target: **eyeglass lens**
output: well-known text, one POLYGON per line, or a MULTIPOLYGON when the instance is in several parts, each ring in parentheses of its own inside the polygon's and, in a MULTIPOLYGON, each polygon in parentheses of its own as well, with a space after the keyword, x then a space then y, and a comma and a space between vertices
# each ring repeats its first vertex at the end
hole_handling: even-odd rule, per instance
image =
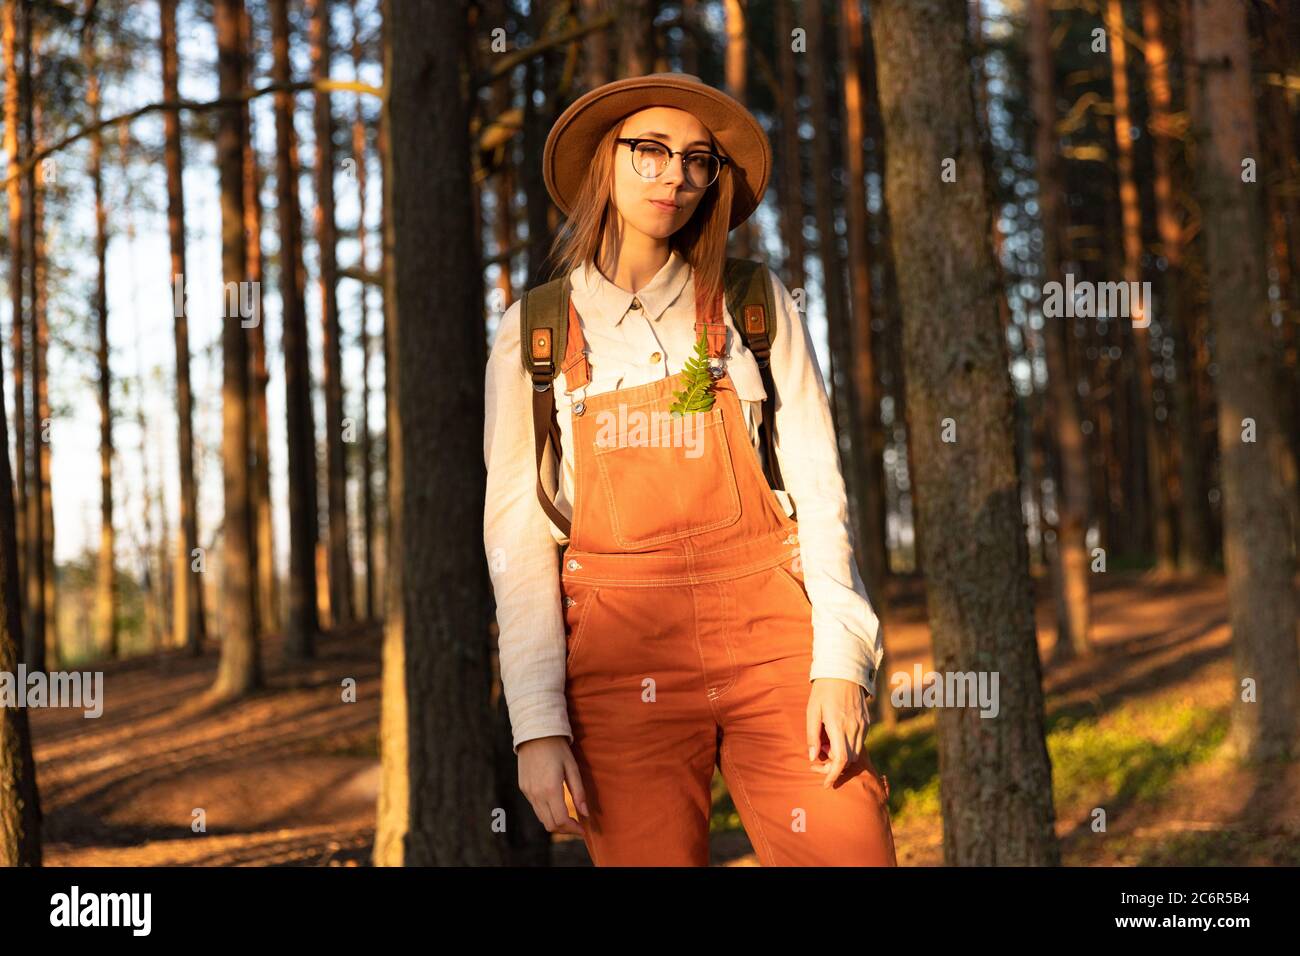
MULTIPOLYGON (((692 187, 701 188, 711 185, 718 173, 719 163, 712 154, 705 152, 686 153, 682 161, 686 178, 692 187)), ((660 145, 648 142, 638 144, 634 152, 634 164, 637 171, 643 178, 652 179, 662 175, 669 163, 670 155, 667 149, 660 145)))

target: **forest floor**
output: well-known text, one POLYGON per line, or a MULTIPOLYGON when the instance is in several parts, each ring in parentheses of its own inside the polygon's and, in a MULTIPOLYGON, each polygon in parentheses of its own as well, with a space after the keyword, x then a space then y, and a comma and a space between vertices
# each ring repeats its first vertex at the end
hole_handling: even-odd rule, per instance
MULTIPOLYGON (((216 675, 216 648, 197 658, 175 651, 104 665, 103 716, 87 720, 79 709, 31 709, 47 865, 369 865, 379 785, 380 633, 371 627, 323 640, 318 658, 307 667, 283 667, 278 640, 265 642, 266 689, 236 704, 210 706, 202 695, 216 675), (341 703, 344 679, 356 680, 356 702, 341 703)), ((1219 576, 1169 582, 1148 574, 1110 572, 1094 595, 1095 656, 1044 670, 1049 745, 1063 863, 1074 865, 1185 865, 1300 864, 1300 761, 1261 767, 1238 767, 1223 754, 1233 682, 1224 580, 1219 576)), ((942 865, 934 713, 923 711, 872 728, 868 738, 874 763, 890 779, 893 826, 900 865, 942 865)), ((929 636, 920 584, 901 580, 890 596, 888 673, 930 667, 929 636)), ((713 864, 758 865, 719 775, 715 777, 713 864)), ((580 838, 558 837, 552 850, 556 865, 591 865, 580 838)), ((1045 657, 1054 634, 1051 606, 1041 585, 1038 614, 1040 647, 1045 657)))

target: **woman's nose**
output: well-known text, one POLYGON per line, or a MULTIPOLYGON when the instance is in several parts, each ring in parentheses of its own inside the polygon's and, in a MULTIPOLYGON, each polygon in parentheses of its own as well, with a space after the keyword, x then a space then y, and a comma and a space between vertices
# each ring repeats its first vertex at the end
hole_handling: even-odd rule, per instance
POLYGON ((672 155, 667 166, 660 178, 659 182, 671 182, 680 183, 683 181, 684 167, 684 157, 680 155, 672 155))

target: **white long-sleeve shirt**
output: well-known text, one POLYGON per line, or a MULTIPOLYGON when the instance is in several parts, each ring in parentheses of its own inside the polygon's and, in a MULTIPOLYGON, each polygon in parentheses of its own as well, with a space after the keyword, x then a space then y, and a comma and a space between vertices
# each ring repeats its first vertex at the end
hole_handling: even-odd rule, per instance
MULTIPOLYGON (((565 695, 567 649, 560 588, 560 548, 569 538, 548 519, 537 498, 531 379, 521 363, 519 303, 515 301, 500 320, 486 369, 484 545, 497 604, 499 668, 512 726, 514 748, 535 737, 562 735, 572 740, 565 695)), ((776 392, 777 456, 785 488, 775 492, 787 514, 799 522, 801 571, 812 608, 812 662, 809 679, 832 677, 856 681, 874 696, 876 671, 883 653, 879 624, 851 554, 846 495, 827 393, 808 330, 790 292, 771 271, 776 316, 770 361, 776 392)), ((634 293, 614 285, 589 263, 568 276, 586 341, 592 382, 570 393, 562 372, 553 383, 563 450, 560 486, 557 494, 554 455, 548 442, 541 478, 560 512, 573 518, 574 482, 571 406, 583 397, 651 382, 678 373, 695 350, 693 269, 675 250, 649 284, 634 293)), ((741 403, 756 451, 764 388, 757 364, 724 304, 728 346, 726 366, 741 403)))

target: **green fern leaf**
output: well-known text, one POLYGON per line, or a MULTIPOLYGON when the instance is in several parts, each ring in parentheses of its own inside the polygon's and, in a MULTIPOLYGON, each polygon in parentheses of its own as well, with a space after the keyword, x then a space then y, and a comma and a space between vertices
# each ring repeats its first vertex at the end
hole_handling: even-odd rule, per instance
POLYGON ((682 391, 674 393, 676 400, 669 408, 673 415, 705 412, 712 408, 714 400, 713 386, 714 380, 709 370, 709 357, 707 351, 707 336, 705 332, 701 332, 693 355, 684 365, 686 387, 682 391))

